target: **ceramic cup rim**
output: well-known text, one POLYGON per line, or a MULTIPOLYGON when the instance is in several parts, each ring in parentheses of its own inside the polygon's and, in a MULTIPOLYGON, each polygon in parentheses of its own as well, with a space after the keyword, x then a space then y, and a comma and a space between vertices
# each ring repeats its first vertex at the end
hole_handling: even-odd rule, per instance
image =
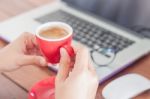
POLYGON ((39 38, 46 41, 59 41, 64 40, 68 38, 72 35, 73 31, 72 27, 68 24, 63 22, 49 22, 45 23, 39 26, 36 30, 36 31, 35 35, 39 38), (68 35, 64 37, 56 39, 51 39, 45 38, 39 35, 39 33, 42 33, 40 32, 49 28, 53 28, 54 27, 59 27, 65 29, 68 33, 68 35))

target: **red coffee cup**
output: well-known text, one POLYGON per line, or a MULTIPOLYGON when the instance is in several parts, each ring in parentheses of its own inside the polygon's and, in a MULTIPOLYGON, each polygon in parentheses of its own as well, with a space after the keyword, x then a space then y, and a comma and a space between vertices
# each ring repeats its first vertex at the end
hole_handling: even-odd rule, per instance
POLYGON ((61 22, 49 22, 47 23, 46 23, 38 27, 36 31, 36 36, 37 42, 39 46, 41 51, 46 58, 49 63, 51 64, 55 64, 59 63, 60 59, 60 48, 63 48, 61 47, 65 48, 70 56, 70 57, 74 57, 75 53, 74 55, 74 51, 72 47, 71 46, 72 38, 73 30, 71 26, 65 23, 61 22), (57 39, 48 39, 43 37, 38 34, 42 32, 41 31, 51 28, 53 28, 54 27, 58 27, 62 28, 68 32, 68 35, 64 37, 57 39))

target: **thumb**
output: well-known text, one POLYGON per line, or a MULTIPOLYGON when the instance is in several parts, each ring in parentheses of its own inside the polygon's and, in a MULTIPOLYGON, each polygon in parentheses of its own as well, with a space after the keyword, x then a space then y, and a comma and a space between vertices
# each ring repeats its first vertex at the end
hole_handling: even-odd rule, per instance
POLYGON ((60 82, 61 79, 61 81, 66 79, 69 74, 70 68, 70 58, 68 54, 64 48, 61 48, 60 52, 61 56, 60 63, 60 67, 58 71, 57 78, 60 82))
POLYGON ((40 56, 30 55, 24 55, 19 61, 20 64, 18 64, 22 66, 27 65, 33 65, 46 66, 47 64, 47 63, 44 57, 40 56))

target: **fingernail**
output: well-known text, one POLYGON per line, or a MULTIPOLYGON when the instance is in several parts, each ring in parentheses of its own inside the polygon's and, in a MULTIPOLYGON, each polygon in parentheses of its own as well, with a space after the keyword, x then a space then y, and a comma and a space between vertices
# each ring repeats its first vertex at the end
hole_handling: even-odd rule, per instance
POLYGON ((61 56, 64 56, 66 52, 64 48, 61 48, 60 51, 61 56))
POLYGON ((43 58, 41 58, 40 61, 40 65, 45 66, 46 66, 46 60, 43 58))

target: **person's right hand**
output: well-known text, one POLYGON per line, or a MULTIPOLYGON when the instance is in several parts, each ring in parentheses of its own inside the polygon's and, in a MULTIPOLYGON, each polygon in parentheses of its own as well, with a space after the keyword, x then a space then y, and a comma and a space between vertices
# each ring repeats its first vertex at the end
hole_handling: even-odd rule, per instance
POLYGON ((56 77, 56 83, 55 81, 56 86, 55 97, 57 99, 95 99, 96 94, 98 85, 98 79, 94 68, 91 64, 90 62, 88 50, 84 47, 82 46, 76 50, 76 56, 75 63, 73 69, 71 68, 69 64, 70 64, 70 58, 65 49, 61 49, 61 54, 60 67, 58 73, 56 77))

